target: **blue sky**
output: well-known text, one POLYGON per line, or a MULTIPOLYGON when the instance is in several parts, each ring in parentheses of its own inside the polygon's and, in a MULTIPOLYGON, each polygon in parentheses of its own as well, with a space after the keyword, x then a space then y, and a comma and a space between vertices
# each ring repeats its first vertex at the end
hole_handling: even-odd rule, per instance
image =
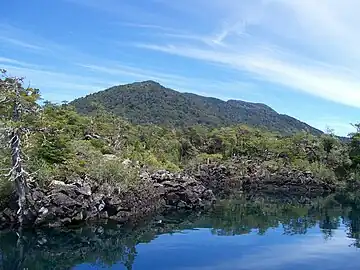
MULTIPOLYGON (((307 230, 307 234, 289 235, 284 235, 281 225, 277 228, 268 230, 265 235, 261 236, 254 233, 232 236, 220 236, 212 235, 209 229, 188 230, 171 234, 163 234, 148 243, 141 243, 136 246, 137 252, 133 266, 134 269, 153 269, 162 270, 166 269, 181 270, 248 270, 252 269, 271 270, 295 270, 312 269, 317 270, 353 269, 357 269, 360 261, 359 252, 355 247, 349 246, 355 241, 347 237, 345 226, 333 231, 334 236, 326 241, 318 226, 307 230)), ((73 267, 74 270, 82 270, 99 269, 101 264, 86 263, 73 267)), ((121 261, 106 268, 121 270, 126 269, 121 261)))
POLYGON ((214 0, 210 1, 204 0, 52 0, 10 1, 0 0, 0 26, 0 67, 8 69, 11 74, 25 76, 32 86, 40 88, 45 99, 55 101, 70 100, 113 85, 151 79, 178 90, 226 99, 237 99, 266 103, 279 112, 293 116, 323 130, 328 126, 334 129, 337 134, 344 135, 354 130, 349 123, 358 123, 360 110, 360 38, 358 34, 360 25, 360 1, 354 0, 214 0))

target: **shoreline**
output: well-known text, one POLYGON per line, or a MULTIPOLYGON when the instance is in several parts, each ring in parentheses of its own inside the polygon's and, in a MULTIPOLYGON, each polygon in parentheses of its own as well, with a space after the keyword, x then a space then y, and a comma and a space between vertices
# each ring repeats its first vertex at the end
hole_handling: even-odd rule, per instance
MULTIPOLYGON (((145 171, 141 172, 138 183, 125 189, 119 184, 100 183, 87 177, 70 177, 67 182, 53 180, 47 187, 34 186, 30 188, 27 197, 28 204, 25 216, 24 227, 64 227, 84 223, 95 220, 111 220, 120 224, 135 223, 153 215, 185 210, 192 211, 211 208, 216 201, 222 198, 229 198, 232 194, 242 193, 248 196, 271 195, 289 197, 300 197, 299 201, 331 194, 343 188, 340 184, 330 183, 315 177, 311 172, 304 172, 288 168, 283 168, 276 173, 261 169, 254 169, 256 166, 243 175, 237 167, 221 164, 206 164, 198 166, 196 170, 189 170, 178 173, 173 173, 163 170, 153 172, 145 171)), ((9 227, 18 227, 16 198, 14 196, 0 214, 0 230, 9 227)))
POLYGON ((2 257, 12 266, 17 261, 24 268, 32 269, 36 264, 41 269, 50 269, 55 265, 60 269, 70 269, 82 262, 93 263, 101 261, 110 266, 116 263, 132 264, 141 249, 138 245, 144 243, 150 243, 161 235, 168 234, 181 233, 185 230, 191 230, 201 228, 208 229, 211 234, 222 236, 246 235, 257 229, 259 234, 263 235, 278 225, 284 233, 303 234, 306 230, 319 224, 341 216, 349 219, 351 223, 347 223, 350 229, 352 222, 357 229, 358 213, 354 215, 353 207, 349 206, 342 207, 342 203, 337 201, 333 196, 313 200, 307 204, 294 204, 258 199, 254 201, 249 201, 243 197, 218 202, 212 211, 197 211, 182 213, 177 213, 145 220, 135 226, 124 226, 108 221, 93 222, 76 227, 24 230, 20 242, 16 231, 12 230, 0 231, 0 240, 3 244, 1 252, 6 256, 2 257), (112 260, 108 261, 110 253, 112 260), (162 223, 158 222, 161 217, 162 223), (280 222, 286 226, 279 225, 280 222), (43 263, 43 267, 39 266, 43 263))

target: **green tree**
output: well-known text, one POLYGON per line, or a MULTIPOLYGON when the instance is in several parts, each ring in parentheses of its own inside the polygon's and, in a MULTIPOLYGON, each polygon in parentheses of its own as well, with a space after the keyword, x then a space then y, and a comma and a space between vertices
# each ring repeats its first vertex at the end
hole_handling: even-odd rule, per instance
POLYGON ((350 135, 351 140, 350 141, 350 158, 352 162, 352 166, 354 169, 359 167, 360 161, 360 124, 355 124, 354 127, 356 128, 356 132, 351 134, 350 135))
POLYGON ((9 141, 11 153, 11 167, 9 175, 15 186, 18 197, 18 205, 19 209, 18 214, 20 225, 23 225, 23 220, 27 210, 27 201, 26 197, 28 188, 27 182, 29 175, 25 170, 23 154, 23 144, 26 143, 25 137, 33 127, 30 125, 34 122, 35 114, 39 108, 36 102, 39 98, 39 93, 38 89, 30 88, 31 87, 25 88, 22 86, 23 82, 22 78, 8 76, 5 70, 1 70, 0 87, 0 114, 6 130, 8 130, 9 136, 9 141))

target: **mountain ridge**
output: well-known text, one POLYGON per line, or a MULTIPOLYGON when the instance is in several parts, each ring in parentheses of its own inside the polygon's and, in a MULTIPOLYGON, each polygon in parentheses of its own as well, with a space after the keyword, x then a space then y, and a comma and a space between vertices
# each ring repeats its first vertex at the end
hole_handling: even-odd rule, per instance
POLYGON ((290 134, 302 131, 305 131, 315 135, 321 135, 323 132, 295 118, 285 114, 281 114, 267 105, 262 103, 256 103, 233 99, 226 101, 213 97, 207 97, 191 93, 183 93, 164 86, 157 82, 150 80, 122 85, 114 86, 104 90, 76 99, 70 103, 74 106, 78 112, 85 114, 91 114, 99 106, 110 112, 122 117, 135 124, 153 124, 177 127, 185 127, 199 124, 212 127, 216 127, 227 126, 237 124, 245 124, 256 127, 264 128, 284 134, 290 134))

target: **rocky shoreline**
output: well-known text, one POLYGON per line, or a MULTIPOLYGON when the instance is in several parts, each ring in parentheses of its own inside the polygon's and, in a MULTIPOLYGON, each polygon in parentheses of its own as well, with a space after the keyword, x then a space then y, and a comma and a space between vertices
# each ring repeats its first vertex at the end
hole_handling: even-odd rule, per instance
MULTIPOLYGON (((27 198, 28 202, 24 225, 33 226, 58 227, 96 219, 109 219, 121 223, 133 222, 154 213, 182 209, 191 210, 210 207, 216 200, 213 192, 192 177, 185 174, 174 174, 167 171, 159 171, 152 174, 145 172, 140 175, 141 181, 136 187, 123 190, 119 186, 107 184, 98 185, 96 181, 78 178, 68 183, 60 181, 52 181, 48 187, 44 188, 36 187, 30 188, 27 198)), ((5 209, 0 214, 0 228, 17 224, 17 206, 15 198, 13 202, 5 209)))
MULTIPOLYGON (((140 180, 137 185, 123 190, 121 186, 106 184, 99 184, 94 180, 83 177, 74 177, 66 181, 52 181, 47 187, 31 186, 26 199, 28 203, 24 221, 24 226, 47 227, 59 227, 82 223, 87 221, 101 219, 112 220, 122 224, 133 223, 153 214, 171 211, 207 209, 215 203, 217 198, 225 197, 235 193, 260 194, 274 194, 299 195, 310 197, 332 193, 337 189, 337 185, 328 183, 313 176, 311 172, 301 172, 296 170, 284 169, 276 173, 271 173, 265 170, 254 170, 243 175, 238 173, 236 169, 221 164, 206 164, 198 167, 196 171, 188 171, 176 174, 164 170, 151 173, 144 170, 140 175, 140 180)), ((0 214, 0 228, 18 225, 16 197, 14 197, 9 204, 0 214)))

